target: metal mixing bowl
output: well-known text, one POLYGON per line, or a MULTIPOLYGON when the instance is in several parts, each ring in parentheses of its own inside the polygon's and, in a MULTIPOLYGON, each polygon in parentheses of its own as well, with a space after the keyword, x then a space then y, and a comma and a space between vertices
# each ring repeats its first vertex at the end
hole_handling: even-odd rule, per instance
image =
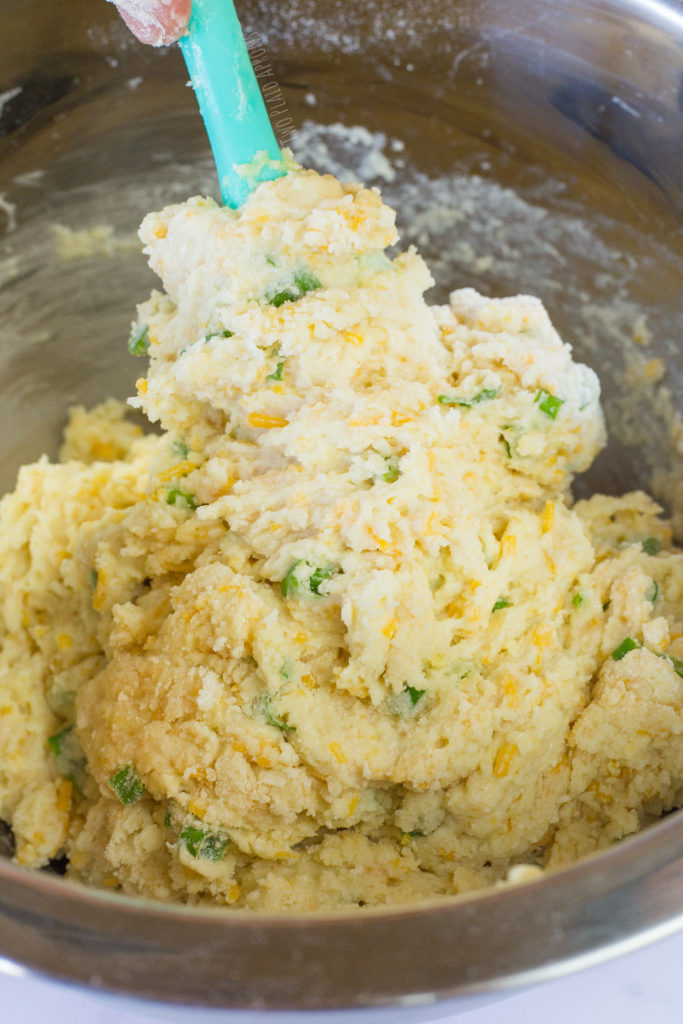
MULTIPOLYGON (((421 0, 403 4, 357 0, 245 0, 238 4, 253 45, 262 49, 297 133, 292 143, 303 160, 379 183, 390 202, 398 203, 404 239, 417 241, 437 273, 436 297, 467 283, 493 295, 527 290, 542 296, 561 332, 603 378, 611 442, 578 490, 624 491, 643 485, 672 503, 681 468, 681 444, 672 433, 672 413, 683 392, 680 349, 683 183, 683 8, 654 0, 421 0), (647 371, 656 356, 667 366, 664 378, 647 371)), ((82 985, 181 1006, 229 1008, 230 1021, 242 1010, 328 1010, 391 1006, 390 1019, 426 1019, 618 952, 673 931, 683 923, 683 817, 676 813, 627 842, 536 882, 408 909, 278 917, 162 906, 78 888, 53 873, 30 873, 0 857, 0 958, 82 985)), ((0 0, 0 201, 2 317, 0 323, 1 489, 10 489, 18 466, 55 449, 68 405, 130 394, 136 370, 123 345, 135 305, 154 283, 132 241, 143 212, 196 191, 217 191, 206 142, 179 54, 139 47, 103 0, 0 0), (105 224, 91 258, 69 257, 69 232, 105 224)))

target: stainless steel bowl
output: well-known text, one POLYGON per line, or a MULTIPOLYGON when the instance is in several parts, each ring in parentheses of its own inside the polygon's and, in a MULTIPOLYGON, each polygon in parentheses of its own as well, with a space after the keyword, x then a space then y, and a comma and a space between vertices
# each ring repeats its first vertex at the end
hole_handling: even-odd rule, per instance
MULTIPOLYGON (((578 489, 621 491, 644 485, 671 503, 683 456, 671 432, 671 411, 681 408, 680 294, 683 283, 683 115, 683 7, 654 0, 416 0, 412 3, 299 0, 244 0, 239 5, 253 48, 261 47, 297 131, 292 144, 305 161, 365 177, 399 205, 404 239, 417 242, 437 271, 437 294, 467 283, 496 295, 527 290, 542 296, 561 332, 603 378, 612 441, 578 489), (668 367, 663 379, 654 381, 637 369, 656 356, 668 367)), ((676 813, 629 841, 537 882, 402 910, 276 917, 162 906, 78 888, 52 873, 29 874, 0 856, 0 958, 95 989, 181 1006, 224 1008, 230 1021, 245 1011, 339 1011, 391 1007, 390 1019, 427 1019, 625 950, 675 930, 683 924, 683 818, 676 813)), ((206 141, 178 52, 148 51, 132 40, 107 4, 90 0, 0 0, 0 215, 1 245, 0 394, 2 489, 10 489, 18 466, 55 449, 67 406, 130 393, 135 372, 123 346, 134 305, 153 283, 132 239, 143 212, 194 191, 216 191, 206 141), (69 258, 55 225, 76 230, 107 224, 92 258, 69 258)))

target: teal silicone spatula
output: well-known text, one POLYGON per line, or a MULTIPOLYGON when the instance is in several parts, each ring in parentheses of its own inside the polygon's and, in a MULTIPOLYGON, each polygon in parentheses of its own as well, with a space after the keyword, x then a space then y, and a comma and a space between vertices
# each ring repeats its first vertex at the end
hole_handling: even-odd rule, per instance
POLYGON ((192 13, 187 32, 179 41, 197 98, 215 160, 224 204, 234 208, 240 206, 258 182, 282 176, 286 171, 250 59, 239 21, 232 0, 193 0, 192 13), (262 156, 253 175, 241 173, 236 169, 262 156))

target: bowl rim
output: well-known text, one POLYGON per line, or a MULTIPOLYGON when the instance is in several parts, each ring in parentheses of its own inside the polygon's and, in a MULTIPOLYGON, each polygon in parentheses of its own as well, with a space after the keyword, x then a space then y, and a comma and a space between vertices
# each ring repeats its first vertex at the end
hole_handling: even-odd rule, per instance
POLYGON ((166 904, 86 887, 46 872, 37 872, 0 860, 0 971, 18 963, 29 971, 78 985, 160 1003, 222 1009, 315 1010, 428 1004, 460 996, 507 991, 554 978, 674 933, 683 928, 683 812, 675 812, 636 835, 573 864, 525 882, 412 905, 334 911, 269 913, 214 907, 166 904))

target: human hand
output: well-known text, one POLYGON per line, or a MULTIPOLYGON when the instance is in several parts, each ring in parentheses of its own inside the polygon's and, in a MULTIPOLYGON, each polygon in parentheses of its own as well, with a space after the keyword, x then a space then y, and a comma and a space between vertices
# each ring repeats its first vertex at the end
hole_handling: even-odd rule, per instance
POLYGON ((184 34, 190 17, 192 0, 109 0, 116 5, 124 21, 140 41, 155 46, 167 45, 174 42, 184 34))

